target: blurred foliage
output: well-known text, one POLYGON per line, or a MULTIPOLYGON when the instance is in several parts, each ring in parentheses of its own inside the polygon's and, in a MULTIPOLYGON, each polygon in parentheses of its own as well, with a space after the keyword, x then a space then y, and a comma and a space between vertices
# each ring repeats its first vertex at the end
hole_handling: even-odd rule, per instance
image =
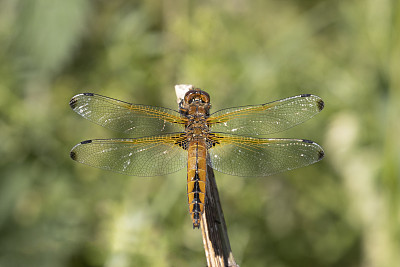
POLYGON ((325 148, 326 156, 322 162, 305 168, 265 178, 242 178, 216 174, 235 259, 242 266, 352 266, 391 267, 400 265, 400 214, 399 209, 400 183, 400 107, 400 4, 396 0, 373 1, 350 0, 346 1, 311 0, 305 1, 203 1, 167 0, 163 1, 1 0, 0 8, 0 266, 109 266, 206 266, 200 231, 192 229, 186 201, 185 170, 166 177, 143 178, 129 177, 84 166, 69 159, 69 148, 84 139, 113 137, 117 134, 85 121, 71 111, 67 102, 76 93, 93 92, 136 103, 177 108, 173 85, 189 82, 210 92, 214 111, 224 107, 262 103, 303 93, 317 94, 325 100, 326 109, 312 120, 277 136, 313 139, 325 148))

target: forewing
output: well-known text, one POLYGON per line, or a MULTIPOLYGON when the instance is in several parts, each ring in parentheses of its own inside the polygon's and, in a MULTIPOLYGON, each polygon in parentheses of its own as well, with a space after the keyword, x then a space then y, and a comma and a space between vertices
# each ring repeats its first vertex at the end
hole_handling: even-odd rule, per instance
POLYGON ((129 103, 99 95, 91 93, 77 94, 71 99, 69 104, 74 111, 83 117, 95 123, 110 129, 129 134, 133 136, 147 136, 164 133, 178 132, 184 130, 184 120, 178 112, 165 108, 134 104, 129 103))
POLYGON ((213 134, 208 142, 212 142, 213 147, 209 149, 209 160, 211 167, 218 171, 231 175, 240 176, 256 176, 254 177, 266 176, 281 172, 298 168, 317 162, 323 158, 324 152, 320 146, 312 141, 299 139, 272 139, 245 137, 224 134, 213 134))
POLYGON ((172 134, 160 136, 132 139, 102 139, 84 141, 78 144, 71 150, 70 154, 71 158, 81 163, 95 167, 124 174, 138 176, 156 176, 163 175, 175 172, 183 168, 187 163, 187 151, 184 149, 186 145, 185 137, 181 134, 172 134))
POLYGON ((229 133, 249 136, 264 135, 279 132, 285 130, 301 123, 309 119, 321 111, 324 106, 324 102, 318 96, 307 94, 296 96, 261 105, 245 106, 226 109, 221 110, 214 113, 207 119, 212 131, 229 133))

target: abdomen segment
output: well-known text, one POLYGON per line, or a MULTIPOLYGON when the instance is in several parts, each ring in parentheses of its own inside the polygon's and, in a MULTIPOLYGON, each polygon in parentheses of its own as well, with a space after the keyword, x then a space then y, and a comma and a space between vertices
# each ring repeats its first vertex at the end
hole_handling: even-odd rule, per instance
POLYGON ((192 219, 194 228, 199 228, 200 224, 201 216, 204 211, 205 196, 206 178, 206 152, 207 154, 205 139, 201 139, 199 140, 194 140, 189 143, 188 152, 188 166, 187 185, 187 189, 189 209, 192 219))

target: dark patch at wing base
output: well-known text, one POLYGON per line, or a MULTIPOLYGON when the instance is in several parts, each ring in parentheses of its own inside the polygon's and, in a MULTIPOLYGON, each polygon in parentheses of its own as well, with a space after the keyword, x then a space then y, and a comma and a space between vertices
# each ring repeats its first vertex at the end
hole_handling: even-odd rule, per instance
POLYGON ((210 166, 216 170, 227 174, 239 176, 251 176, 255 177, 266 176, 306 166, 317 162, 323 158, 324 154, 323 148, 313 141, 302 139, 268 139, 262 138, 244 137, 226 134, 214 134, 212 139, 218 142, 215 146, 209 149, 210 166))
POLYGON ((76 161, 91 166, 128 175, 140 176, 144 177, 164 175, 175 172, 183 168, 187 163, 187 152, 176 144, 181 134, 171 134, 166 135, 132 139, 103 139, 87 140, 79 143, 70 151, 70 157, 76 161))

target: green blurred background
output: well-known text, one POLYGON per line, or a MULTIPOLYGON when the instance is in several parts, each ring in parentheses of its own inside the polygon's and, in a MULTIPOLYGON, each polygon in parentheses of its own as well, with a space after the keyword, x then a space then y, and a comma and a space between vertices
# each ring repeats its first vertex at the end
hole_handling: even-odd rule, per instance
POLYGON ((358 0, 210 1, 166 0, 162 1, 0 0, 0 266, 77 266, 104 266, 111 267, 140 266, 206 266, 200 230, 193 230, 186 201, 185 170, 165 177, 142 178, 125 176, 78 164, 69 158, 69 151, 77 143, 86 139, 115 137, 120 135, 81 118, 70 109, 68 103, 73 94, 92 92, 135 103, 163 106, 176 109, 175 84, 193 84, 210 92, 214 110, 232 106, 263 103, 303 93, 317 94, 324 99, 326 106, 322 113, 305 123, 275 136, 312 139, 324 147, 326 156, 319 164, 265 178, 239 178, 215 172, 235 259, 242 266, 352 266, 385 267, 400 266, 400 140, 400 6, 397 0, 369 1, 358 0))

